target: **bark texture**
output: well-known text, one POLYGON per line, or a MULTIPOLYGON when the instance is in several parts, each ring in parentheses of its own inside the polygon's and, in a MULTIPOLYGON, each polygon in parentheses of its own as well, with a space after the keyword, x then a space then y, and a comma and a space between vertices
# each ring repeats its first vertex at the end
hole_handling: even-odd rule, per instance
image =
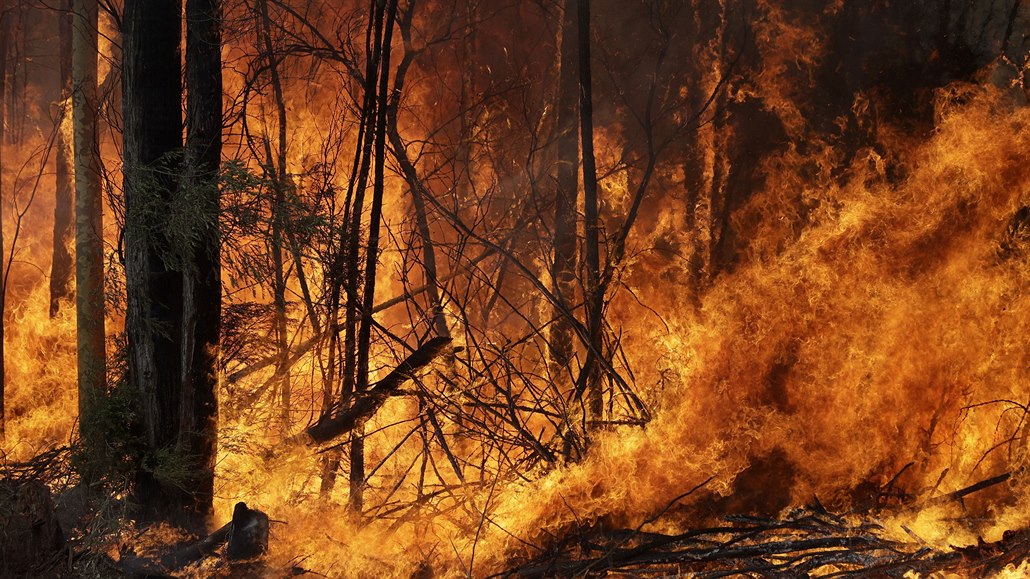
POLYGON ((128 377, 137 394, 141 433, 151 454, 137 474, 137 491, 144 518, 156 518, 193 503, 183 485, 169 481, 156 457, 168 458, 176 446, 182 422, 181 409, 183 358, 180 346, 183 329, 183 273, 174 266, 173 249, 164 220, 172 215, 172 201, 179 185, 172 157, 182 148, 181 77, 181 3, 177 0, 128 0, 125 5, 123 28, 123 106, 126 286, 127 300, 128 377))
POLYGON ((97 151, 97 111, 98 7, 95 0, 78 0, 73 3, 75 8, 72 39, 72 83, 75 190, 75 240, 76 304, 80 434, 88 449, 97 448, 90 428, 93 424, 93 405, 106 391, 106 373, 102 196, 97 151))
POLYGON ((554 254, 552 274, 559 303, 554 309, 554 323, 551 334, 552 373, 566 372, 574 352, 573 330, 568 318, 573 307, 577 283, 576 276, 578 180, 579 157, 577 116, 578 112, 578 92, 576 51, 577 45, 576 0, 565 0, 561 29, 556 135, 557 159, 555 174, 554 254))
POLYGON ((180 415, 179 448, 196 459, 197 469, 194 495, 197 510, 205 514, 212 511, 214 465, 217 447, 217 400, 221 321, 221 293, 220 242, 218 226, 219 204, 218 174, 221 160, 222 124, 221 0, 187 0, 186 6, 187 160, 188 187, 199 202, 197 246, 192 248, 191 263, 184 269, 183 327, 182 358, 183 370, 180 415))
POLYGON ((59 312, 62 302, 68 300, 72 295, 74 265, 70 248, 74 235, 74 145, 71 127, 72 119, 71 95, 72 89, 72 62, 73 0, 62 0, 56 12, 59 23, 59 68, 61 87, 56 144, 55 179, 55 197, 53 243, 50 283, 50 300, 49 313, 52 318, 59 312))

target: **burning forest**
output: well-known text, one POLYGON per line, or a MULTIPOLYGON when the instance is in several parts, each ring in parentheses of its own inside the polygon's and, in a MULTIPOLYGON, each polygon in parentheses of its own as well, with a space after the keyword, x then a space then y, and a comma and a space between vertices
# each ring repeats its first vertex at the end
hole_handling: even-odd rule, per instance
POLYGON ((489 0, 0 0, 0 577, 135 577, 1030 576, 1030 5, 1020 0, 795 0, 489 0))

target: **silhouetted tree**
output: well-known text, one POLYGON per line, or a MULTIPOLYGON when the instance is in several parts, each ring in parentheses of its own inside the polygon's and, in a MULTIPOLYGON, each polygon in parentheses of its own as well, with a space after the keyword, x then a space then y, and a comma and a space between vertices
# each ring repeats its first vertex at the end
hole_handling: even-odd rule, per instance
POLYGON ((188 178, 181 179, 182 155, 181 4, 180 0, 128 1, 125 5, 122 45, 126 284, 127 294, 128 378, 137 392, 140 427, 148 450, 138 469, 136 492, 146 518, 182 516, 184 523, 198 525, 210 514, 215 446, 216 388, 220 295, 217 225, 218 197, 215 179, 220 152, 221 113, 218 3, 192 0, 187 5, 188 30, 187 77, 190 84, 186 162, 188 178))

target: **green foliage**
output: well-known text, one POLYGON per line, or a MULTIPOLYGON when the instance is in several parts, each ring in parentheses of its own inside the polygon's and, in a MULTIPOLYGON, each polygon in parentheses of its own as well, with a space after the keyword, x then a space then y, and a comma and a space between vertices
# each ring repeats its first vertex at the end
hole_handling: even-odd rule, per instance
POLYGON ((155 251, 166 266, 175 271, 188 272, 194 265, 194 257, 197 251, 207 246, 205 241, 218 234, 219 199, 218 184, 198 175, 196 165, 182 149, 165 155, 151 167, 126 167, 127 183, 133 183, 126 191, 126 204, 125 235, 127 241, 144 244, 155 251))
POLYGON ((97 448, 89 448, 81 443, 75 446, 72 457, 73 466, 83 479, 105 485, 123 486, 119 481, 130 479, 146 446, 135 431, 136 417, 136 407, 135 392, 126 379, 127 358, 123 339, 118 339, 115 354, 109 359, 108 378, 109 389, 106 395, 92 402, 89 413, 80 417, 82 430, 88 440, 97 441, 97 448))
POLYGON ((296 250, 301 259, 327 262, 326 255, 316 255, 317 249, 330 244, 339 237, 334 225, 335 191, 323 167, 317 166, 305 173, 287 175, 281 183, 273 167, 264 167, 256 171, 240 161, 229 161, 222 166, 219 182, 221 198, 220 229, 222 244, 222 263, 234 287, 252 287, 256 284, 271 287, 274 277, 270 256, 275 243, 274 230, 278 230, 281 243, 279 249, 288 254, 296 250))
POLYGON ((174 448, 167 447, 154 450, 143 455, 140 464, 141 470, 150 473, 154 479, 166 487, 186 490, 190 488, 198 473, 197 465, 194 457, 185 454, 174 448))
POLYGON ((108 392, 93 402, 88 413, 80 417, 84 438, 73 445, 71 453, 71 467, 89 489, 88 498, 92 515, 87 533, 102 537, 116 531, 126 518, 131 518, 136 506, 133 501, 139 474, 145 473, 164 486, 188 490, 194 482, 198 473, 196 457, 185 453, 174 447, 151 449, 141 433, 138 411, 138 393, 129 380, 126 341, 123 333, 115 339, 114 353, 108 360, 108 392), (91 448, 85 440, 96 441, 91 448))
POLYGON ((219 179, 222 204, 221 229, 223 238, 229 238, 242 234, 255 233, 261 220, 260 198, 252 193, 262 188, 262 179, 247 168, 243 161, 231 160, 223 164, 219 179))

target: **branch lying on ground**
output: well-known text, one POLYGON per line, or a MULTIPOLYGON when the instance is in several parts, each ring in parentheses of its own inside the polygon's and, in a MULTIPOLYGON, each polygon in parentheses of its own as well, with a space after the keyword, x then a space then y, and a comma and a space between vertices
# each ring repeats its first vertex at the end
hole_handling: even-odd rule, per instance
MULTIPOLYGON (((794 511, 781 520, 746 516, 728 516, 721 525, 672 534, 645 531, 642 525, 634 529, 589 529, 566 537, 546 553, 498 575, 505 577, 542 577, 559 576, 596 577, 612 575, 689 575, 708 578, 748 575, 758 576, 899 577, 913 573, 918 575, 957 574, 964 576, 990 576, 1011 565, 1018 565, 1030 559, 1030 528, 1006 532, 1001 540, 950 549, 932 549, 910 531, 913 541, 902 541, 888 535, 882 526, 864 520, 861 515, 836 516, 817 506, 794 511)), ((925 502, 921 506, 931 506, 951 502, 1007 481, 1017 473, 1003 473, 925 502)))
POLYGON ((1006 533, 1002 540, 948 551, 938 551, 916 542, 902 542, 886 537, 883 527, 865 522, 852 523, 830 514, 801 511, 781 520, 746 517, 726 517, 729 524, 672 535, 634 530, 594 531, 563 541, 563 545, 575 547, 546 554, 500 575, 504 577, 541 577, 560 576, 599 577, 613 574, 672 575, 686 574, 707 578, 747 575, 764 576, 824 576, 828 577, 869 576, 901 577, 913 572, 923 577, 943 573, 958 573, 964 576, 988 576, 1004 568, 1030 559, 1030 530, 1006 533))

